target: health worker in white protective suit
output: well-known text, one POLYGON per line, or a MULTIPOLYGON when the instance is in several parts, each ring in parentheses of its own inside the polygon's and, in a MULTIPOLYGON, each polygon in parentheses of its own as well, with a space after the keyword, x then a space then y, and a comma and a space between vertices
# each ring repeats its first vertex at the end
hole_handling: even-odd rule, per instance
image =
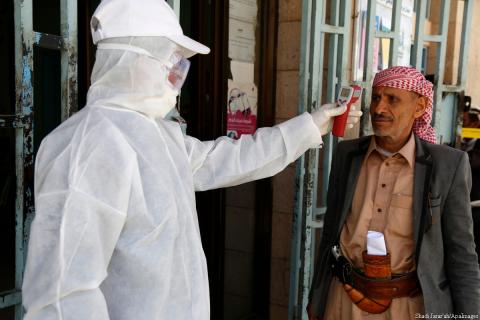
MULTIPOLYGON (((322 144, 321 135, 328 133, 333 117, 344 112, 346 108, 328 104, 311 114, 305 113, 272 128, 260 128, 254 136, 244 135, 238 140, 222 137, 214 141, 202 142, 183 133, 178 122, 169 120, 189 65, 187 58, 196 53, 209 53, 208 48, 184 36, 175 14, 164 0, 103 0, 92 18, 93 38, 98 47, 87 104, 84 108, 62 124, 43 140, 36 159, 35 178, 36 215, 32 224, 23 289, 23 301, 26 311, 25 319, 132 320, 209 320, 209 293, 206 261, 202 247, 195 205, 195 191, 227 187, 271 176, 279 172, 308 149, 322 144)), ((362 113, 352 112, 352 124, 362 113)))

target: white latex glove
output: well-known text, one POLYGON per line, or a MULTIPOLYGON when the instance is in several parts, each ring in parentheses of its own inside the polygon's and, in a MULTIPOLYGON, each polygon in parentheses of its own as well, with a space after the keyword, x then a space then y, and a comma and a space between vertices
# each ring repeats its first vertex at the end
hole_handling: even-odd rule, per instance
MULTIPOLYGON (((319 129, 322 136, 328 133, 332 130, 333 124, 333 119, 334 117, 342 114, 346 111, 347 107, 346 105, 339 106, 337 103, 332 103, 328 104, 325 104, 311 113, 313 119, 315 123, 319 129)), ((347 128, 352 128, 354 124, 358 122, 363 113, 355 110, 355 106, 352 105, 350 109, 349 115, 347 119, 347 128)))
POLYGON ((357 110, 355 105, 352 105, 349 112, 347 120, 347 129, 351 129, 360 119, 364 112, 357 110))

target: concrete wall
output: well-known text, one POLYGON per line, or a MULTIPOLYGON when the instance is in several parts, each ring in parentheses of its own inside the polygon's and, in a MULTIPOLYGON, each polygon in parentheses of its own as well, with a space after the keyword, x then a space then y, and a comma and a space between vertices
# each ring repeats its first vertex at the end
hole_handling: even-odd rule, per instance
POLYGON ((253 276, 254 270, 254 243, 255 221, 255 187, 254 183, 248 183, 239 186, 226 189, 225 233, 224 288, 224 301, 227 308, 224 309, 224 320, 239 320, 253 313, 253 300, 254 280, 253 276))
MULTIPOLYGON (((271 284, 270 297, 271 301, 270 310, 270 320, 283 320, 288 318, 288 299, 289 291, 291 232, 294 207, 295 177, 295 165, 293 163, 273 178, 273 202, 272 235, 271 284)), ((279 123, 298 115, 298 89, 301 25, 301 0, 279 0, 279 20, 278 31, 276 107, 276 122, 279 123)))
POLYGON ((474 1, 473 7, 472 26, 470 34, 470 47, 467 66, 468 70, 466 87, 465 94, 471 96, 473 105, 480 105, 480 88, 478 84, 478 76, 480 72, 480 46, 478 40, 480 37, 480 27, 478 24, 480 21, 480 4, 478 1, 474 1))

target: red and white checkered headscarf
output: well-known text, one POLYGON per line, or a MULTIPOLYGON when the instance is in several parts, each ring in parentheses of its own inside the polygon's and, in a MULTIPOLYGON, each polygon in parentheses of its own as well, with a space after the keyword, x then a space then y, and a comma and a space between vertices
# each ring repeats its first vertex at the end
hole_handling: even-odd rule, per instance
POLYGON ((413 130, 416 135, 422 139, 434 144, 436 143, 436 137, 434 128, 430 124, 432 119, 433 105, 433 84, 424 77, 425 76, 413 67, 395 66, 381 71, 376 74, 373 83, 373 87, 378 87, 380 86, 389 87, 411 91, 427 97, 428 103, 425 113, 420 118, 416 119, 413 125, 413 130))

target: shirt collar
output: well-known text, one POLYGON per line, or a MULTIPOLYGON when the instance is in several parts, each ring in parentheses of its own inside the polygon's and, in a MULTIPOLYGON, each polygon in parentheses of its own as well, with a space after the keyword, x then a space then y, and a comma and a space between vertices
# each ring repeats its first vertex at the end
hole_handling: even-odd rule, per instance
MULTIPOLYGON (((406 159, 410 167, 413 167, 415 162, 415 140, 413 132, 405 145, 397 152, 393 153, 392 157, 393 156, 397 154, 401 156, 406 159)), ((382 155, 382 153, 379 149, 381 148, 376 144, 375 140, 375 136, 372 136, 368 150, 367 149, 366 159, 370 156, 373 151, 375 151, 382 155)))

